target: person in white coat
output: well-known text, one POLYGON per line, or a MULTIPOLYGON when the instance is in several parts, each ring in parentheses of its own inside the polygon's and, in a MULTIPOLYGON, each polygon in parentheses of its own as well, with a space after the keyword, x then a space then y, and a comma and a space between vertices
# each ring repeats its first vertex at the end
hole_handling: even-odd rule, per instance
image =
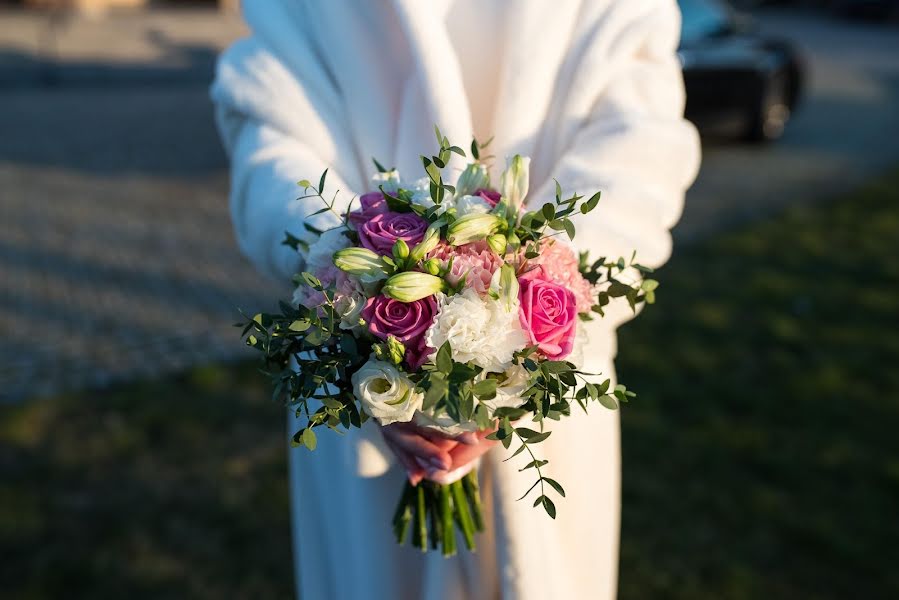
MULTIPOLYGON (((285 281, 302 267, 304 258, 281 244, 286 230, 305 241, 314 241, 304 222, 323 230, 334 225, 334 215, 316 214, 315 199, 299 200, 298 179, 314 179, 329 167, 328 192, 340 191, 341 206, 370 189, 371 156, 411 178, 420 177, 419 154, 434 153, 434 124, 457 145, 493 137, 488 151, 497 156, 494 181, 506 155, 531 156, 530 204, 538 206, 553 196, 554 177, 569 191, 603 193, 599 208, 577 222, 576 245, 596 256, 629 256, 635 249, 641 263, 656 267, 668 259, 672 245, 669 231, 681 214, 684 193, 698 171, 699 145, 695 130, 683 120, 684 90, 676 50, 681 20, 674 0, 244 0, 242 11, 253 33, 222 53, 212 91, 218 125, 232 164, 231 207, 237 240, 245 254, 263 271, 285 281)), ((498 447, 483 455, 480 471, 489 520, 477 553, 449 558, 396 545, 390 530, 391 515, 406 473, 373 421, 347 436, 321 435, 317 451, 290 450, 294 553, 298 596, 304 599, 608 599, 616 596, 620 506, 619 414, 598 407, 554 425, 554 433, 541 447, 550 475, 564 484, 568 497, 559 500, 557 520, 517 499, 532 482, 498 447)), ((630 316, 626 307, 590 324, 586 369, 612 377, 616 327, 630 316)))

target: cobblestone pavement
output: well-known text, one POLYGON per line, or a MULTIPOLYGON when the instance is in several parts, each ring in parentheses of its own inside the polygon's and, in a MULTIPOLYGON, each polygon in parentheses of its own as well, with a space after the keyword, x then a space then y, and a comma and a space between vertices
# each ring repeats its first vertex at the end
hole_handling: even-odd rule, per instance
MULTIPOLYGON (((0 401, 44 395, 63 389, 106 385, 117 380, 153 376, 200 362, 246 356, 232 327, 238 306, 256 311, 287 292, 258 276, 236 249, 228 216, 226 162, 214 129, 207 91, 216 52, 245 31, 237 18, 205 11, 171 11, 117 16, 98 21, 0 12, 0 401)), ((687 210, 675 234, 685 241, 792 202, 826 196, 861 180, 899 158, 896 104, 899 100, 899 64, 882 57, 899 53, 895 30, 870 32, 862 27, 775 17, 765 19, 764 27, 798 36, 813 58, 811 94, 783 142, 769 149, 719 144, 706 149, 703 173, 688 197, 687 210)))

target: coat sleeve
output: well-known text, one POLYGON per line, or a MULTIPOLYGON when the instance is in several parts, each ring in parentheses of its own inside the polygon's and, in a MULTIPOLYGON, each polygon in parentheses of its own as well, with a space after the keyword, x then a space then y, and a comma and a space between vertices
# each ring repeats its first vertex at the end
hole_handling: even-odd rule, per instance
MULTIPOLYGON (((582 250, 589 250, 591 257, 629 258, 635 250, 638 262, 655 268, 667 261, 671 252, 671 229, 681 215, 685 192, 694 179, 699 167, 700 147, 696 129, 683 118, 685 97, 681 69, 676 53, 679 36, 680 16, 674 0, 629 0, 615 5, 588 43, 572 81, 572 93, 589 91, 589 96, 572 101, 586 107, 581 113, 552 172, 567 191, 588 194, 603 192, 598 208, 577 218, 575 244, 582 250)), ((627 305, 617 307, 599 324, 612 329, 633 315, 627 305)), ((537 198, 553 197, 555 183, 550 180, 537 191, 537 198)))
POLYGON ((283 64, 278 57, 253 37, 233 45, 220 58, 211 92, 219 130, 231 163, 230 209, 236 237, 242 251, 260 271, 283 281, 287 280, 302 267, 302 256, 282 243, 286 231, 307 242, 315 240, 304 224, 323 230, 334 226, 339 221, 333 213, 312 214, 324 206, 319 198, 298 199, 304 192, 296 183, 304 178, 317 185, 320 174, 329 168, 325 197, 339 191, 337 210, 341 210, 353 195, 353 188, 359 182, 347 182, 344 174, 354 172, 346 157, 353 155, 348 136, 339 125, 340 102, 324 74, 316 73, 314 61, 302 76, 283 64))
MULTIPOLYGON (((308 224, 322 231, 338 224, 338 217, 330 212, 312 215, 323 206, 319 198, 297 199, 304 194, 296 181, 305 178, 316 184, 321 173, 328 169, 325 197, 340 191, 335 211, 342 212, 360 183, 345 174, 354 174, 353 151, 349 135, 342 126, 340 116, 340 99, 329 85, 329 78, 311 60, 300 73, 288 67, 258 40, 250 38, 234 45, 220 58, 211 93, 215 106, 217 124, 231 163, 230 209, 236 238, 242 251, 260 271, 285 282, 303 267, 303 256, 282 243, 287 231, 308 243, 316 238, 303 225, 308 224)), ((392 464, 392 455, 384 443, 375 423, 371 419, 354 438, 353 451, 357 473, 365 477, 381 476, 392 464)), ((298 48, 293 58, 302 64, 303 49, 298 48)))

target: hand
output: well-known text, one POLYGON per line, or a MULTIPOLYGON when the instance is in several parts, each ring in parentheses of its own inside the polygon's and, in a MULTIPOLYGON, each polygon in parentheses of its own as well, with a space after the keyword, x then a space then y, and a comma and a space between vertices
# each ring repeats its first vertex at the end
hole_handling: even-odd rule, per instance
POLYGON ((439 483, 448 483, 458 479, 472 469, 475 460, 492 447, 494 442, 484 439, 490 432, 467 433, 454 437, 448 437, 432 429, 419 427, 411 423, 395 423, 381 428, 385 441, 406 469, 411 484, 416 485, 425 477, 439 483))
POLYGON ((468 443, 460 443, 448 453, 454 462, 449 470, 436 470, 426 471, 425 478, 440 484, 449 484, 460 479, 473 469, 477 460, 494 446, 497 441, 485 439, 493 430, 474 432, 474 440, 469 439, 468 443))

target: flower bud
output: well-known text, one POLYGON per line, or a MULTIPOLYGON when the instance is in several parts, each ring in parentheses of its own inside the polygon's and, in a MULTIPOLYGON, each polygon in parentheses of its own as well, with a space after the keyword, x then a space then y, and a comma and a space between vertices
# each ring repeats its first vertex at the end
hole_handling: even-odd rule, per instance
POLYGON ((519 290, 520 287, 516 276, 514 267, 508 264, 504 264, 500 269, 495 272, 491 280, 490 291, 499 300, 505 308, 507 312, 511 311, 515 307, 518 300, 519 290))
POLYGON ((438 224, 436 223, 429 226, 425 233, 423 240, 413 248, 409 255, 412 263, 416 263, 421 260, 437 246, 440 240, 439 230, 443 223, 438 224))
POLYGON ((426 272, 432 275, 439 275, 440 271, 440 261, 434 258, 431 258, 424 262, 423 266, 426 272))
POLYGON ((436 294, 444 289, 444 281, 439 277, 426 273, 408 271, 396 274, 387 279, 382 289, 382 294, 401 302, 412 302, 436 294))
POLYGON ((404 344, 392 335, 388 335, 386 345, 390 361, 397 365, 401 363, 405 355, 406 350, 404 344))
POLYGON ((507 159, 507 168, 502 174, 501 179, 500 190, 505 201, 511 208, 517 211, 522 207, 529 188, 529 168, 530 158, 516 155, 510 159, 507 159))
POLYGON ((513 252, 520 248, 521 244, 520 238, 513 232, 507 236, 507 243, 513 252))
POLYGON ((455 195, 458 197, 474 194, 476 190, 489 187, 490 180, 488 172, 485 166, 478 163, 469 164, 459 177, 456 184, 456 190, 455 195))
POLYGON ((483 239, 498 232, 506 223, 498 216, 494 214, 469 214, 458 219, 448 226, 447 240, 451 245, 456 246, 466 244, 483 239))
POLYGON ((365 248, 355 247, 340 249, 333 255, 333 263, 338 269, 355 276, 359 277, 364 281, 370 282, 384 279, 387 275, 384 264, 378 254, 365 248))
POLYGON ((402 260, 408 257, 410 252, 408 245, 403 239, 397 239, 392 249, 392 253, 394 257, 398 260, 402 260))
POLYGON ((506 251, 507 239, 505 235, 501 234, 494 234, 487 237, 486 241, 491 250, 497 254, 504 255, 506 251))

